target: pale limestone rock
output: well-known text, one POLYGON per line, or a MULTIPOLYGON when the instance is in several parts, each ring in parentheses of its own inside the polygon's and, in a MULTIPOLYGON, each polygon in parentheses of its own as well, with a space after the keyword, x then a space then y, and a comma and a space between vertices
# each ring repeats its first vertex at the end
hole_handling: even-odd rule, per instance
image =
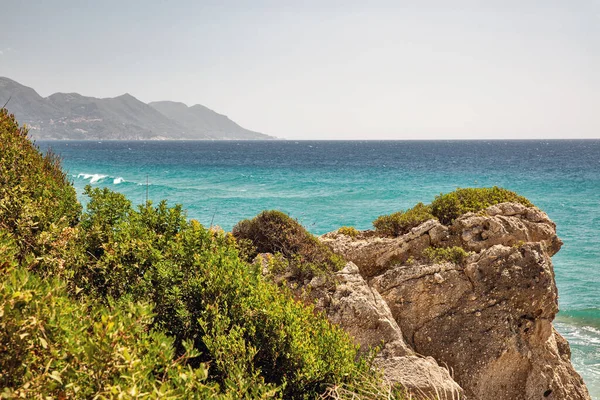
MULTIPOLYGON (((381 238, 361 234, 355 239, 329 234, 322 237, 323 241, 348 260, 354 262, 374 293, 380 294, 397 323, 406 347, 426 356, 431 356, 441 365, 446 365, 453 371, 455 379, 465 391, 467 398, 480 400, 497 399, 565 399, 586 400, 590 398, 584 383, 571 364, 568 343, 551 326, 558 309, 554 273, 550 257, 560 249, 562 243, 556 235, 554 223, 540 210, 513 203, 502 203, 477 214, 464 214, 448 228, 431 219, 399 238, 381 238), (430 265, 418 258, 421 252, 430 245, 439 247, 458 245, 473 253, 462 266, 449 263, 430 265), (411 256, 416 262, 406 265, 411 256)), ((408 359, 405 354, 401 362, 389 355, 379 363, 388 376, 414 368, 413 376, 424 373, 414 364, 400 368, 408 359)), ((371 323, 366 346, 376 341, 377 330, 371 323)), ((352 324, 352 319, 347 317, 345 325, 352 324)))
POLYGON ((384 272, 395 265, 403 263, 411 257, 421 254, 423 250, 432 245, 439 243, 447 234, 448 229, 435 220, 430 220, 414 228, 409 233, 397 238, 385 238, 374 236, 360 237, 353 239, 345 235, 338 235, 334 232, 322 236, 321 240, 332 248, 336 253, 344 255, 348 260, 354 262, 359 268, 361 275, 367 279, 384 272))
POLYGON ((560 250, 562 243, 556 234, 556 226, 545 213, 535 208, 530 208, 514 203, 502 203, 488 208, 484 213, 478 214, 468 213, 455 220, 451 228, 454 238, 453 242, 469 250, 478 252, 497 244, 508 246, 517 245, 526 242, 541 242, 546 248, 550 257, 560 250))
MULTIPOLYGON (((372 289, 361 275, 358 267, 350 261, 343 269, 330 277, 316 276, 308 284, 292 287, 296 296, 314 304, 317 311, 323 311, 331 322, 336 324, 349 333, 364 354, 377 346, 381 349, 374 361, 376 367, 381 369, 386 380, 391 383, 399 383, 415 395, 423 397, 436 396, 442 399, 456 399, 463 395, 463 391, 450 375, 447 369, 438 365, 432 357, 418 356, 405 342, 401 330, 386 303, 378 292, 372 289)), ((285 281, 286 272, 283 272, 280 276, 271 278, 281 283, 285 281)))

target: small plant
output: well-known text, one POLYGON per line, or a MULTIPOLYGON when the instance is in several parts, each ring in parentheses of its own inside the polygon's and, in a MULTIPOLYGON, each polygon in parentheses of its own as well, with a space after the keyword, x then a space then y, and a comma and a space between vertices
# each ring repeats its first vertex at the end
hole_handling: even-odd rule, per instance
POLYGON ((534 205, 526 198, 506 189, 500 188, 495 186, 491 188, 474 188, 458 189, 452 192, 445 194, 439 194, 431 204, 431 213, 442 223, 447 225, 452 223, 458 217, 468 212, 477 212, 485 209, 490 206, 505 202, 513 202, 522 204, 528 207, 532 207, 534 205))
POLYGON ((462 247, 455 246, 451 247, 443 248, 439 248, 429 247, 423 251, 423 257, 428 261, 432 263, 450 262, 456 264, 461 265, 465 262, 467 258, 471 253, 467 252, 462 247))
POLYGON ((431 212, 431 207, 422 203, 419 203, 412 208, 406 211, 401 211, 388 215, 383 215, 377 218, 373 223, 373 225, 378 233, 388 236, 399 236, 408 232, 413 228, 430 219, 434 219, 436 218, 431 212))
POLYGON ((289 261, 280 253, 275 254, 267 254, 265 258, 260 261, 264 264, 260 264, 267 268, 263 268, 263 273, 266 272, 269 274, 273 274, 277 275, 281 274, 285 272, 289 265, 289 261))
POLYGON ((360 233, 356 228, 347 226, 342 226, 344 227, 340 227, 337 231, 340 235, 341 234, 348 236, 352 238, 356 238, 359 234, 360 233))

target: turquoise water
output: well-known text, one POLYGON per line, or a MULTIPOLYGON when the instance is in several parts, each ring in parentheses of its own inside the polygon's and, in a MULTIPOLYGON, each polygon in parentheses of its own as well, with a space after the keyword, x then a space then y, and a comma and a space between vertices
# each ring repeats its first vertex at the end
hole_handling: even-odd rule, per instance
POLYGON ((584 378, 595 399, 600 399, 600 140, 581 141, 412 141, 320 142, 314 141, 220 142, 40 142, 42 150, 50 146, 63 157, 63 163, 80 194, 85 185, 105 186, 125 194, 135 203, 144 203, 147 193, 150 200, 167 199, 171 204, 182 203, 190 216, 209 226, 211 222, 228 230, 239 220, 253 216, 265 209, 279 209, 298 219, 313 233, 322 234, 347 224, 362 229, 371 229, 371 221, 379 215, 408 208, 420 201, 429 202, 439 193, 451 191, 458 187, 501 186, 519 192, 545 211, 557 224, 558 234, 564 242, 562 250, 553 258, 560 297, 560 312, 556 320, 557 329, 571 342, 573 364, 584 378))

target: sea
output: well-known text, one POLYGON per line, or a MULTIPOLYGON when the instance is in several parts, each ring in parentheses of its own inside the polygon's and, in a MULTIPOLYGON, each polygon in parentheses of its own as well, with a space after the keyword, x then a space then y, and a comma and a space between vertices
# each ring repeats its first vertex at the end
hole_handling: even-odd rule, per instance
POLYGON ((363 230, 372 228, 372 222, 377 216, 409 208, 419 202, 431 202, 435 196, 459 188, 501 186, 526 196, 556 222, 559 236, 565 245, 553 258, 559 294, 560 311, 555 321, 556 328, 570 342, 574 366, 583 377, 594 399, 600 400, 600 140, 446 141, 274 141, 65 141, 37 142, 42 150, 50 148, 62 157, 63 166, 71 178, 84 204, 83 187, 106 187, 124 194, 135 204, 143 204, 147 199, 157 202, 164 199, 171 205, 183 204, 189 218, 197 219, 206 226, 217 225, 229 231, 239 220, 253 217, 265 209, 278 209, 297 219, 311 232, 319 235, 347 225, 363 230))

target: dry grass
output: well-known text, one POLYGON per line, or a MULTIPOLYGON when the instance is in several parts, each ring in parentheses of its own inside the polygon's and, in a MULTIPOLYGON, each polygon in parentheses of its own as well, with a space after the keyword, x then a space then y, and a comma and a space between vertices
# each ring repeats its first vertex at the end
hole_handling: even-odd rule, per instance
MULTIPOLYGON (((407 372, 400 380, 402 384, 395 384, 386 379, 379 381, 372 381, 370 385, 364 385, 359 389, 346 385, 337 385, 329 387, 320 399, 343 400, 461 400, 462 395, 457 387, 449 393, 440 390, 444 385, 442 374, 429 374, 427 377, 428 385, 434 392, 426 392, 417 388, 423 386, 422 382, 411 382, 411 377, 415 374, 407 372)), ((452 370, 448 369, 452 377, 452 370)))

